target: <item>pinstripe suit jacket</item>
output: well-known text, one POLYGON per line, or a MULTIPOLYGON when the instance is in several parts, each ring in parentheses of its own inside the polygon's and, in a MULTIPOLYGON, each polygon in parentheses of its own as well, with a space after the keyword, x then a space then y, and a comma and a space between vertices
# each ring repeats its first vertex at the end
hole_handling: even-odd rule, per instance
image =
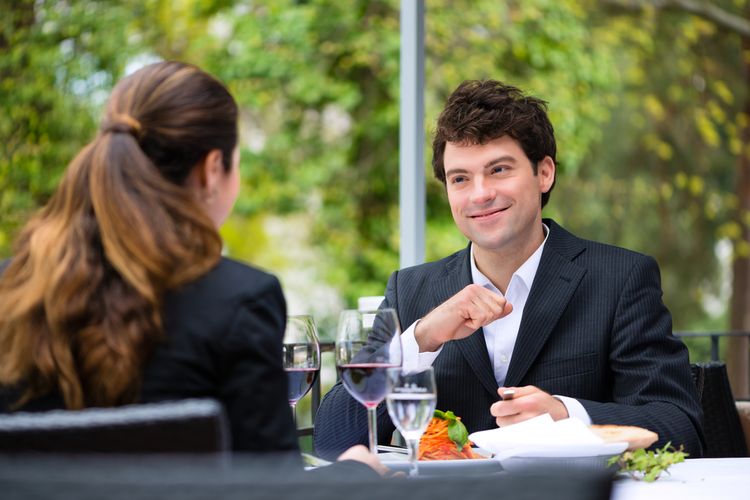
MULTIPOLYGON (((658 447, 669 441, 676 445, 683 444, 693 458, 702 454, 702 414, 690 372, 687 349, 672 333, 671 315, 662 301, 659 269, 654 259, 631 251, 577 238, 551 220, 544 220, 550 231, 524 311, 505 382, 506 386, 534 385, 548 392, 579 399, 594 423, 642 426, 659 433, 658 447)), ((498 399, 496 382, 481 329, 467 338, 446 343, 434 364, 438 391, 438 409, 453 411, 462 418, 470 432, 496 427, 488 407, 498 399)), ((395 307, 404 326, 410 325, 471 282, 468 247, 444 259, 394 272, 389 281, 383 306, 395 307)), ((367 442, 366 414, 363 407, 350 397, 339 382, 324 398, 317 416, 314 441, 317 452, 324 456, 331 456, 353 444, 367 442)), ((378 409, 379 440, 386 443, 394 429, 382 404, 378 409)))

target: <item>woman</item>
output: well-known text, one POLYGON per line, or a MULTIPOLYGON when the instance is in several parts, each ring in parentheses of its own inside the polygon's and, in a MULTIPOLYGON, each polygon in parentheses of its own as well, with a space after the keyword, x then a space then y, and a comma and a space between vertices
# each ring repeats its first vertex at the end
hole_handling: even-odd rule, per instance
POLYGON ((207 396, 216 398, 227 408, 234 450, 273 451, 297 449, 297 436, 288 405, 281 351, 286 312, 281 288, 275 277, 221 256, 222 243, 217 230, 230 212, 239 191, 236 103, 222 83, 194 66, 176 62, 162 62, 145 67, 118 83, 109 99, 99 133, 71 162, 50 202, 23 228, 12 259, 0 277, 0 411, 33 411, 64 407, 70 409, 207 396))

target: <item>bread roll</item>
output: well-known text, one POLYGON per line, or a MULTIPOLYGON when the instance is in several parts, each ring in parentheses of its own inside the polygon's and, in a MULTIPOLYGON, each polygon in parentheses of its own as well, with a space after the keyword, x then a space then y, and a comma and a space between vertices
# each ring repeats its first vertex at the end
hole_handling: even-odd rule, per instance
POLYGON ((633 450, 641 448, 646 448, 654 443, 658 440, 658 435, 654 432, 640 427, 632 426, 608 425, 590 425, 591 430, 606 442, 629 442, 628 450, 633 450))

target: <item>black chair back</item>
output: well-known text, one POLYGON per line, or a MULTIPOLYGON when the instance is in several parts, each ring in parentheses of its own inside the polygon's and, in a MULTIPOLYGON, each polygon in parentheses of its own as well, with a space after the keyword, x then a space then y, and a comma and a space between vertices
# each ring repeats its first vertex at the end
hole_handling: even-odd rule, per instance
POLYGON ((333 469, 341 464, 305 473, 292 457, 276 457, 267 453, 253 456, 235 455, 229 463, 218 465, 201 457, 128 456, 124 457, 103 456, 96 460, 90 456, 69 458, 45 455, 41 457, 0 457, 0 497, 5 500, 49 499, 62 500, 100 499, 115 500, 245 500, 258 499, 281 500, 331 500, 339 498, 350 500, 377 500, 402 498, 412 500, 492 499, 532 500, 543 499, 568 500, 609 500, 612 484, 612 472, 588 470, 562 472, 558 470, 517 473, 506 472, 478 477, 432 477, 428 480, 394 479, 382 480, 364 467, 347 467, 337 471, 333 469))
POLYGON ((64 410, 30 413, 22 412, 0 415, 0 453, 42 452, 53 453, 85 453, 94 452, 123 454, 136 453, 220 453, 229 451, 229 427, 222 407, 217 401, 210 399, 189 399, 177 401, 141 404, 112 408, 90 408, 78 411, 64 410))
POLYGON ((706 448, 703 456, 707 458, 732 457, 747 457, 748 453, 744 435, 727 374, 726 365, 722 362, 711 362, 709 363, 696 363, 691 365, 692 375, 698 391, 704 415, 704 433, 706 441, 706 448))

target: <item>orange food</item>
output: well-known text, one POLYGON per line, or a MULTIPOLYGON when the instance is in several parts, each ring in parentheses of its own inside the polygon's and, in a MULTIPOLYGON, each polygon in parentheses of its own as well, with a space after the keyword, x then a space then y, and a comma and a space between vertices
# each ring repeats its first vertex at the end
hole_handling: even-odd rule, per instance
MULTIPOLYGON (((473 452, 471 446, 471 442, 467 441, 459 451, 457 444, 448 436, 448 430, 449 420, 433 417, 421 438, 419 445, 418 460, 444 460, 467 459, 486 458, 473 452)), ((457 416, 456 420, 461 420, 457 416)))

